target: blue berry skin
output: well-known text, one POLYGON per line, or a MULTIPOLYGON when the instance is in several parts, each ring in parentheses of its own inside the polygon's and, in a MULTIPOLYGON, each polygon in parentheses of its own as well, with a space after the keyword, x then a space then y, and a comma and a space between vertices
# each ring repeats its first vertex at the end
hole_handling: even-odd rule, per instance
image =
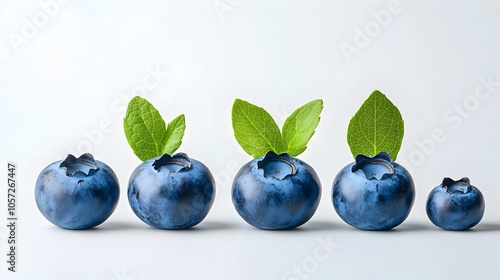
POLYGON ((476 187, 471 185, 468 178, 462 178, 461 180, 455 181, 449 178, 445 178, 442 184, 434 188, 430 193, 427 199, 426 208, 427 215, 433 224, 443 229, 457 231, 470 229, 479 223, 484 215, 485 207, 485 203, 483 195, 476 187))
POLYGON ((38 208, 45 218, 55 225, 67 229, 88 229, 99 225, 109 218, 117 206, 119 198, 119 183, 117 177, 110 167, 99 161, 95 161, 90 154, 84 154, 78 159, 71 155, 64 161, 57 161, 51 164, 41 171, 36 182, 35 191, 35 198, 38 208))
POLYGON ((252 160, 243 166, 235 177, 232 188, 232 201, 237 212, 245 221, 256 228, 268 230, 281 230, 295 228, 307 222, 314 214, 319 204, 321 195, 321 186, 319 178, 313 168, 301 160, 293 158, 286 154, 279 155, 269 152, 266 156, 252 160))
POLYGON ((194 159, 190 159, 183 152, 172 156, 165 154, 161 158, 148 160, 139 165, 131 175, 128 187, 128 199, 131 207, 136 216, 145 223, 153 227, 161 229, 183 229, 192 227, 198 224, 207 216, 215 198, 215 181, 209 169, 202 163, 194 159))
POLYGON ((388 154, 383 152, 373 157, 367 157, 362 155, 358 155, 355 162, 348 165, 341 170, 334 180, 332 191, 332 200, 335 210, 342 220, 353 227, 364 230, 386 230, 391 229, 401 224, 408 216, 413 205, 415 194, 415 189, 413 180, 409 172, 400 165, 392 161, 388 154))

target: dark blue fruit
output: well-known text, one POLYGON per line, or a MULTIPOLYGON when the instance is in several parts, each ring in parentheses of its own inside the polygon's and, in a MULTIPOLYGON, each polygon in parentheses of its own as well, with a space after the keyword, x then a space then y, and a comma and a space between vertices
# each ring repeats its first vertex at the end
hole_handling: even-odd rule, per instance
POLYGON ((232 201, 239 215, 248 223, 256 228, 274 230, 295 228, 307 222, 314 214, 318 206, 321 195, 321 185, 317 175, 313 168, 301 160, 291 157, 287 154, 277 155, 270 151, 266 156, 252 160, 241 168, 235 177, 232 188, 232 201))
POLYGON ((385 230, 393 228, 399 225, 406 219, 410 212, 414 201, 415 191, 413 180, 409 172, 400 165, 392 161, 390 157, 387 153, 382 152, 373 157, 367 157, 362 155, 358 155, 355 162, 348 165, 341 170, 334 180, 332 191, 332 199, 334 207, 339 216, 348 224, 359 229, 368 230, 385 230))
POLYGON ((482 193, 474 186, 470 185, 470 180, 466 177, 456 181, 449 178, 444 178, 442 184, 434 188, 430 193, 427 200, 426 209, 427 214, 432 223, 441 228, 448 230, 465 230, 473 227, 478 224, 484 215, 485 207, 485 202, 482 193))
POLYGON ((117 177, 110 167, 99 161, 94 160, 91 154, 87 153, 78 158, 70 155, 63 161, 58 161, 51 164, 44 169, 37 178, 35 189, 35 199, 39 210, 49 221, 58 226, 67 229, 85 229, 94 227, 104 222, 113 212, 117 205, 119 198, 119 185, 117 177))
POLYGON ((190 159, 185 153, 179 153, 173 156, 166 154, 160 157, 148 160, 139 165, 132 174, 128 186, 128 199, 134 213, 144 222, 153 227, 163 229, 182 229, 194 226, 201 222, 207 215, 214 201, 215 195, 215 181, 209 169, 203 164, 195 159, 190 159))

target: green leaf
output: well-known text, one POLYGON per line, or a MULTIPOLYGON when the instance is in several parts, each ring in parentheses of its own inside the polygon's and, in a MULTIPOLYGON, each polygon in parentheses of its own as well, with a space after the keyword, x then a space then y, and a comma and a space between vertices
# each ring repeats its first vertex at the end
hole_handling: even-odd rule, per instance
POLYGON ((376 89, 363 104, 351 120, 349 124, 347 140, 354 157, 359 154, 367 156, 374 156, 381 152, 385 152, 389 154, 394 162, 400 149, 404 133, 404 122, 398 109, 384 94, 376 89))
POLYGON ((315 130, 320 120, 320 114, 323 108, 323 101, 319 99, 309 102, 296 110, 286 119, 282 130, 285 149, 290 155, 294 157, 304 152, 307 148, 307 144, 315 132, 315 130))
POLYGON ((170 122, 167 127, 167 139, 165 147, 163 153, 171 155, 179 148, 182 143, 182 139, 184 134, 186 125, 185 124, 185 115, 181 114, 170 122))
POLYGON ((167 130, 165 122, 155 107, 145 99, 137 96, 129 102, 126 114, 124 120, 124 129, 127 140, 137 157, 143 161, 163 155, 166 152, 173 153, 179 147, 182 142, 182 137, 185 129, 184 116, 182 115, 173 120, 169 125, 167 130))
POLYGON ((284 152, 283 141, 279 128, 272 117, 262 108, 256 106, 246 101, 236 99, 232 108, 232 122, 235 138, 245 152, 256 158, 265 155, 268 151, 273 151, 277 154, 280 154, 284 152))

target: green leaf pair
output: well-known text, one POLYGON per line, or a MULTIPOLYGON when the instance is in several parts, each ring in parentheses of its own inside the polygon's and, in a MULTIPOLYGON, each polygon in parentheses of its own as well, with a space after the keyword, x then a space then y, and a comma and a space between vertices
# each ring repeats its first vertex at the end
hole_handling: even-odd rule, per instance
POLYGON ((145 99, 137 96, 129 102, 124 121, 124 129, 127 140, 136 155, 143 161, 160 156, 164 154, 172 154, 178 149, 181 144, 185 129, 185 116, 182 114, 174 119, 166 126, 165 122, 155 107, 145 99))
POLYGON ((320 114, 323 108, 323 101, 319 99, 309 102, 296 110, 285 120, 281 133, 277 124, 268 112, 262 108, 240 99, 236 99, 233 105, 232 112, 232 124, 235 137, 239 144, 248 154, 256 158, 260 157, 271 151, 277 154, 288 153, 294 157, 302 153, 306 150, 308 142, 313 135, 320 120, 320 114))

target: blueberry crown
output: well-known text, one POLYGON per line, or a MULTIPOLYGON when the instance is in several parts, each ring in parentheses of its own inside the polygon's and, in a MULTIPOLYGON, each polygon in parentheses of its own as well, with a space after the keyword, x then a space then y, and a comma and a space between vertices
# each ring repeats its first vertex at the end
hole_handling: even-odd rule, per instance
POLYGON ((90 153, 86 153, 77 158, 73 154, 68 154, 65 160, 61 162, 60 167, 66 169, 66 176, 74 176, 77 172, 81 172, 88 176, 92 170, 97 171, 99 168, 96 162, 93 157, 90 153))
POLYGON ((468 177, 464 177, 459 180, 456 181, 448 177, 444 178, 442 183, 441 186, 446 189, 447 193, 468 193, 471 189, 470 179, 468 177))

